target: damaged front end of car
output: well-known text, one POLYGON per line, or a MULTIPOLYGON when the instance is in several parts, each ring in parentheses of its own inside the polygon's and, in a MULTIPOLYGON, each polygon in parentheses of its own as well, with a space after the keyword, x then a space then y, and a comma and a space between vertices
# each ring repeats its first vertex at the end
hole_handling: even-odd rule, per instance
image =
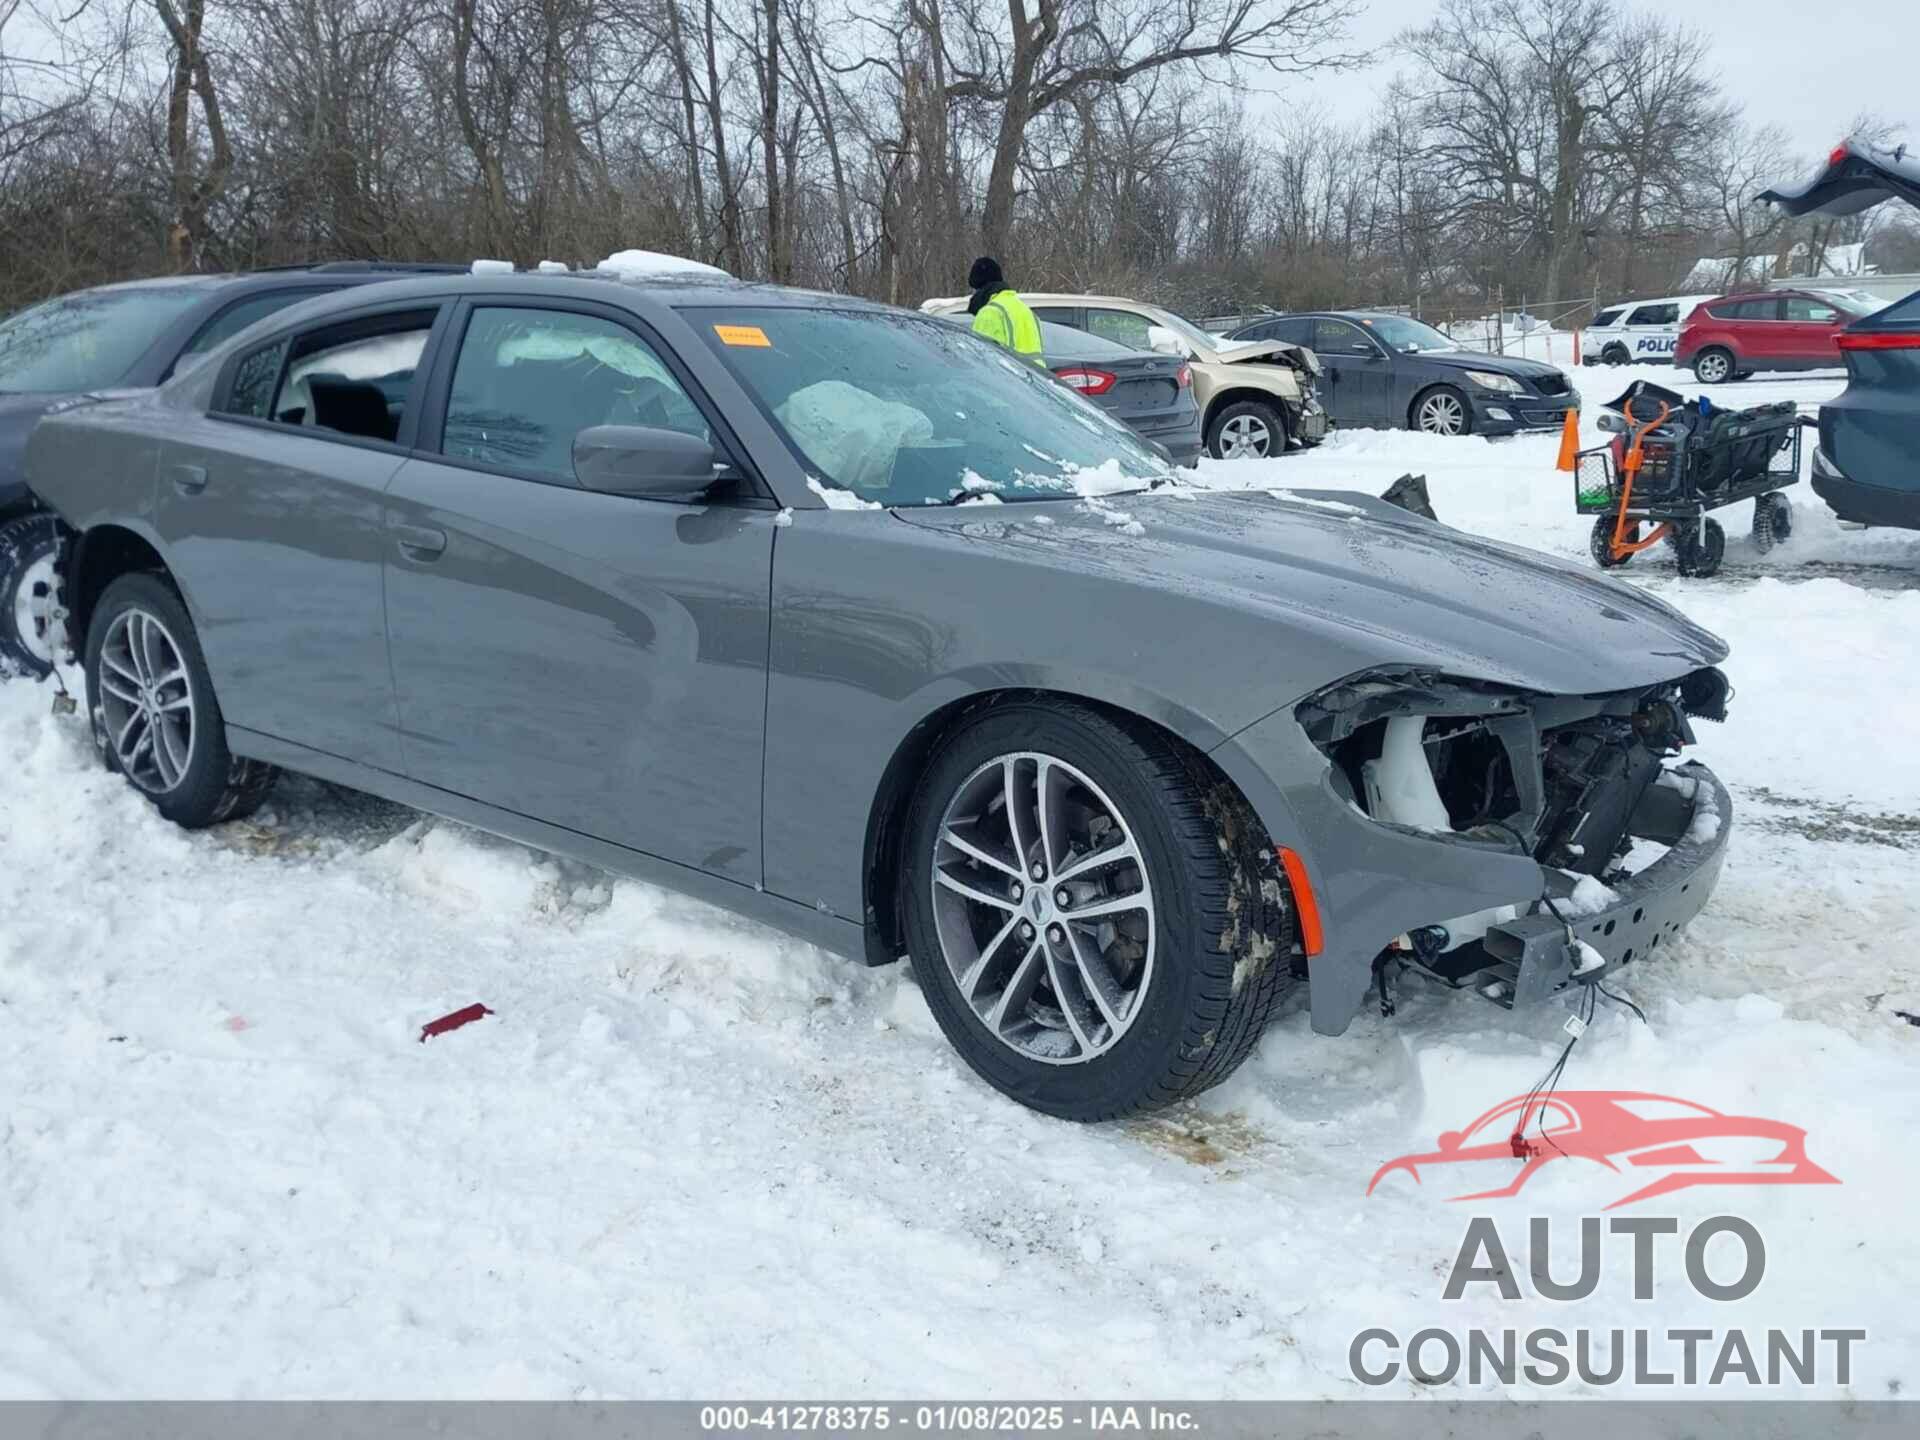
POLYGON ((1406 967, 1509 1007, 1533 1002, 1660 949, 1703 908, 1717 880, 1729 831, 1731 804, 1725 788, 1706 766, 1678 758, 1695 739, 1693 723, 1724 719, 1731 692, 1723 672, 1708 665, 1654 685, 1595 695, 1549 695, 1417 669, 1371 672, 1328 686, 1292 708, 1296 732, 1324 761, 1318 783, 1287 794, 1316 890, 1328 950, 1308 958, 1316 1030, 1343 1030, 1372 983, 1389 1014, 1392 980, 1406 967))

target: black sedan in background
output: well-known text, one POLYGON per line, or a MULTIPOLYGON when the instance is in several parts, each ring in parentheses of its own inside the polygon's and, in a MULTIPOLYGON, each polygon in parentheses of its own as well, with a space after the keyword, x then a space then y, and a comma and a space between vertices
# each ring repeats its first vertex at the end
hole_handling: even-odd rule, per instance
MULTIPOLYGON (((1202 452, 1201 415, 1194 396, 1191 373, 1186 360, 1158 353, 1139 351, 1070 326, 1040 320, 1043 358, 1054 377, 1132 428, 1138 435, 1163 447, 1177 466, 1191 466, 1202 452)), ((938 317, 963 327, 971 325, 971 317, 963 313, 938 317)))
POLYGON ((1404 427, 1442 435, 1501 435, 1561 428, 1568 410, 1578 410, 1578 398, 1565 374, 1549 363, 1464 349, 1436 328, 1406 316, 1366 311, 1296 313, 1250 324, 1231 335, 1234 341, 1277 340, 1306 346, 1316 353, 1325 369, 1321 396, 1335 423, 1347 427, 1404 427))

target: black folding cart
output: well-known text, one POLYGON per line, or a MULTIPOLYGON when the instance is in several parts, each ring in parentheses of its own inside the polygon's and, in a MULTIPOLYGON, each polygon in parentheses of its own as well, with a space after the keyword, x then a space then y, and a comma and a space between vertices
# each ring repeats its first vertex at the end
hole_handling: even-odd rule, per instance
POLYGON ((1793 507, 1782 491, 1799 479, 1803 421, 1791 401, 1730 412, 1640 380, 1609 404, 1599 424, 1615 433, 1609 444, 1578 453, 1574 477, 1577 513, 1596 515, 1589 551, 1601 568, 1615 568, 1664 538, 1674 548, 1681 574, 1706 577, 1719 569, 1725 550, 1725 529, 1707 513, 1749 499, 1754 501, 1752 536, 1763 553, 1791 533, 1793 507))

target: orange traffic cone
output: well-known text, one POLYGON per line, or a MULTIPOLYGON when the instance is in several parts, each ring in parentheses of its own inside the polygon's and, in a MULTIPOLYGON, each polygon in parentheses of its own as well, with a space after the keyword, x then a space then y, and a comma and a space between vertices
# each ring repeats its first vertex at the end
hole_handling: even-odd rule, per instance
POLYGON ((1566 412, 1556 470, 1571 473, 1577 470, 1579 445, 1579 423, 1577 411, 1570 409, 1566 412))

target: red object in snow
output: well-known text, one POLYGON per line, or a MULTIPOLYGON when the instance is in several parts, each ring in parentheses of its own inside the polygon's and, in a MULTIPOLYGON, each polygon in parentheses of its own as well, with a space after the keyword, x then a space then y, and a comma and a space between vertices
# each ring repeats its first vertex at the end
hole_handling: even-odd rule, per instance
POLYGON ((420 1037, 420 1043, 424 1043, 430 1038, 464 1026, 494 1012, 478 1002, 439 1018, 423 1026, 420 1037))

